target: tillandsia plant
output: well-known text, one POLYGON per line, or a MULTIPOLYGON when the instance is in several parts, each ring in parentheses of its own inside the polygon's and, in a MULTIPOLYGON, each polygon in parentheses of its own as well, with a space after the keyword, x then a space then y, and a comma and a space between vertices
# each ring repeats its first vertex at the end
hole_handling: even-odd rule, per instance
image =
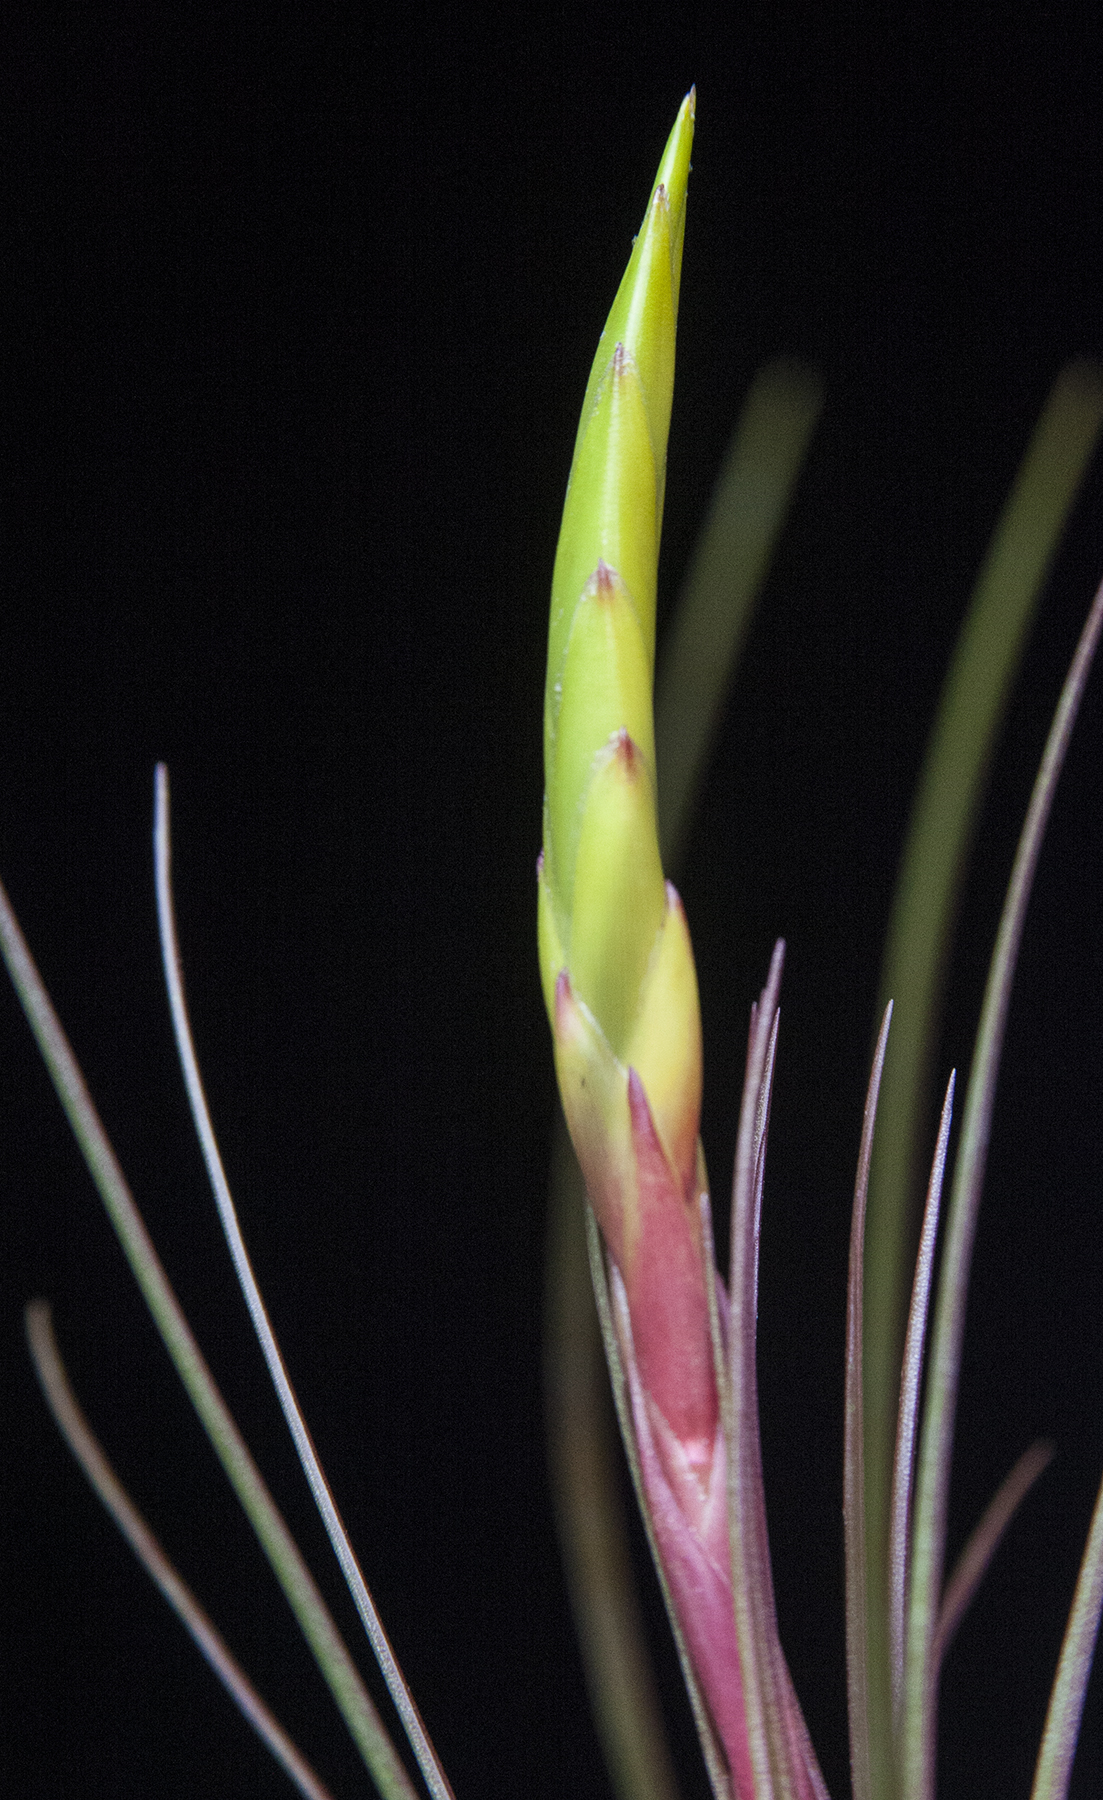
MULTIPOLYGON (((733 1185, 729 1288, 713 1265, 709 1186, 700 1143, 701 1029, 692 949, 680 897, 661 871, 652 693, 658 555, 695 95, 684 100, 590 374, 574 454, 553 581, 544 712, 545 791, 543 847, 538 866, 540 966, 563 1108, 591 1205, 591 1264, 622 1430, 717 1800, 801 1799, 826 1793, 778 1638, 766 1528, 755 1367, 758 1243, 783 948, 779 942, 751 1027, 733 1185)), ((912 1496, 926 1317, 955 1082, 951 1076, 935 1153, 906 1342, 888 1533, 867 1534, 863 1370, 865 1212, 878 1099, 893 1006, 889 999, 877 1044, 862 1136, 852 1229, 847 1337, 845 1473, 848 1686, 854 1795, 932 1794, 939 1660, 1012 1512, 1050 1454, 1038 1444, 1012 1470, 943 1591, 942 1573, 951 1435, 969 1265, 1003 1028, 1025 907, 1053 790, 1103 620, 1101 587, 1069 673, 1022 836, 986 995, 954 1183, 914 1502, 912 1496), (867 1570, 870 1547, 887 1547, 888 1570, 867 1570), (871 1664, 888 1647, 888 1672, 871 1664)), ((1103 1499, 1100 1495, 1039 1759, 1035 1796, 1064 1793, 1103 1594, 1103 1499)), ((1002 583, 1002 645, 983 586, 955 677, 993 726, 1001 673, 1014 658, 1015 623, 1006 588, 1031 591, 1023 568, 1002 583)), ((1098 394, 1061 421, 1072 488, 1098 428, 1098 394)), ((1028 569, 1047 535, 1036 523, 1035 546, 1015 545, 1028 569)), ((974 775, 966 759, 957 790, 965 811, 974 775)), ((1007 536, 1030 505, 1020 490, 1007 536)))
MULTIPOLYGON (((758 1240, 779 1019, 781 944, 753 1009, 733 1181, 730 1277, 715 1269, 709 1182, 701 1147, 702 1035, 693 953, 683 903, 666 877, 727 676, 820 407, 816 378, 787 364, 765 369, 751 391, 669 652, 669 675, 653 721, 657 571, 694 108, 691 92, 676 121, 585 392, 553 578, 544 715, 546 791, 538 890, 540 968, 564 1110, 589 1194, 589 1261, 623 1437, 717 1800, 813 1800, 826 1792, 779 1641, 767 1537, 755 1359, 758 1240)), ((906 1240, 906 1193, 873 1203, 899 1179, 873 1170, 871 1225, 891 1250, 878 1261, 866 1249, 865 1211, 890 1013, 881 1025, 861 1140, 850 1250, 844 1475, 851 1762, 855 1800, 929 1800, 941 1657, 1013 1510, 1049 1455, 1040 1444, 1018 1462, 944 1585, 946 1491, 970 1254, 1015 953, 1049 804, 1103 617, 1101 589, 1066 683, 1022 837, 992 968, 956 1161, 930 1358, 923 1353, 954 1081, 942 1112, 906 1332, 897 1357, 891 1316, 906 1240), (887 1481, 881 1468, 886 1409, 899 1418, 887 1481)), ((1103 421, 1103 382, 1081 367, 1059 381, 1008 507, 952 672, 908 855, 927 874, 924 845, 939 845, 939 880, 904 880, 885 980, 904 1014, 913 988, 928 1017, 964 840, 1030 608, 1103 421)), ((6 896, 0 888, 0 948, 93 1177, 180 1376, 281 1584, 377 1792, 392 1800, 418 1790, 214 1381, 153 1246, 6 896)), ((192 1114, 232 1260, 303 1468, 428 1793, 441 1800, 452 1791, 387 1639, 303 1419, 250 1264, 210 1120, 185 1002, 170 876, 168 776, 157 768, 154 836, 158 923, 172 1022, 192 1114)), ((101 1499, 245 1715, 300 1793, 322 1800, 329 1791, 274 1717, 118 1482, 69 1387, 42 1301, 27 1310, 30 1351, 53 1414, 101 1499)), ((1038 1764, 1034 1800, 1065 1794, 1103 1594, 1103 1503, 1096 1509, 1038 1764)), ((584 1636, 605 1642, 590 1671, 597 1704, 635 1652, 623 1621, 590 1632, 597 1581, 577 1584, 584 1636)), ((626 1722, 606 1730, 611 1767, 625 1797, 662 1791, 633 1775, 622 1739, 649 1745, 649 1723, 630 1696, 626 1722)), ((600 1514, 615 1562, 614 1487, 586 1491, 587 1524, 600 1514)), ((914 1136, 927 1051, 921 1031, 904 1086, 914 1136)))
MULTIPOLYGON (((539 885, 540 961, 564 1111, 611 1260, 618 1342, 628 1375, 636 1450, 648 1517, 680 1630, 739 1795, 755 1792, 757 1743, 748 1736, 747 1707, 772 1709, 790 1786, 800 1796, 823 1790, 778 1646, 762 1531, 760 1484, 742 1458, 729 1475, 728 1443, 754 1457, 750 1414, 736 1422, 720 1393, 729 1386, 724 1346, 737 1343, 750 1286, 738 1296, 735 1330, 710 1318, 727 1300, 712 1282, 707 1177, 700 1143, 701 1025, 693 957, 681 901, 660 867, 652 703, 657 573, 694 104, 691 92, 672 132, 633 253, 602 336, 583 404, 553 581, 544 721, 546 793, 539 885), (729 1513, 745 1501, 746 1514, 732 1538, 739 1564, 729 1554, 729 1513)), ((765 1041, 759 1033, 744 1174, 749 1199, 760 1181, 769 1088, 765 1041)), ((761 1015, 769 1031, 775 1006, 767 1002, 761 1015)))

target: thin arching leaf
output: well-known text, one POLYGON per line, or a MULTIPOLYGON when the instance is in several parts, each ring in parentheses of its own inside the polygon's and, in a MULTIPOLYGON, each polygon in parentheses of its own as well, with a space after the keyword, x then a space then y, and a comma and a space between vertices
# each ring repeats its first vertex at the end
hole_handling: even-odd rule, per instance
POLYGON ((891 1000, 886 1007, 873 1060, 864 1112, 852 1215, 847 1302, 844 1445, 844 1526, 848 1705, 851 1753, 853 1800, 870 1800, 871 1786, 868 1702, 868 1664, 864 1510, 862 1352, 864 1235, 868 1182, 878 1098, 892 1014, 891 1000))
POLYGON ((319 1591, 208 1368, 146 1228, 4 890, 0 884, 0 948, 45 1063, 91 1175, 141 1291, 191 1401, 279 1581, 352 1736, 384 1800, 415 1800, 415 1791, 319 1591))
POLYGON ((316 1775, 258 1693, 201 1604, 186 1585, 116 1475, 76 1400, 57 1346, 47 1302, 38 1299, 27 1307, 25 1317, 28 1342, 38 1379, 55 1420, 70 1450, 123 1536, 191 1636, 198 1649, 241 1712, 306 1800, 332 1800, 330 1792, 316 1775))
POLYGON ((762 1653, 761 1583, 771 1578, 767 1548, 760 1543, 759 1494, 762 1483, 755 1357, 757 1298, 758 1209, 756 1203, 757 1154, 762 1134, 762 1094, 774 1031, 784 946, 779 943, 774 953, 767 982, 753 1015, 738 1135, 732 1200, 728 1403, 724 1426, 728 1449, 728 1513, 737 1640, 743 1677, 748 1742, 757 1796, 773 1796, 775 1768, 783 1761, 777 1728, 777 1699, 772 1659, 762 1653))
POLYGON ((622 1501, 617 1433, 590 1274, 586 1238, 587 1199, 583 1179, 565 1130, 558 1130, 553 1155, 547 1267, 545 1405, 560 1544, 592 1708, 616 1794, 639 1800, 676 1800, 677 1789, 630 1562, 628 1530, 622 1501))
POLYGON ((1012 1519, 1031 1488, 1052 1459, 1055 1447, 1049 1441, 1039 1440, 1023 1453, 1002 1483, 967 1540, 946 1584, 939 1612, 934 1649, 935 1664, 939 1667, 954 1636, 1012 1519))
POLYGON ((674 874, 680 863, 696 798, 731 682, 823 404, 823 385, 815 370, 783 358, 764 365, 755 376, 742 405, 700 533, 693 549, 664 645, 655 698, 656 759, 659 772, 660 842, 664 867, 674 874))
POLYGON ((654 1535, 647 1506, 629 1388, 631 1369, 626 1367, 621 1351, 622 1340, 631 1352, 631 1327, 626 1305, 620 1308, 622 1330, 619 1334, 614 1318, 616 1270, 609 1271, 593 1209, 586 1205, 587 1242, 595 1297, 617 1415, 633 1484, 674 1637, 715 1800, 734 1800, 724 1755, 715 1732, 690 1659, 654 1535))
POLYGON ((920 1389, 935 1249, 957 1072, 951 1073, 944 1100, 925 1207, 906 1335, 893 1475, 889 1546, 889 1632, 894 1732, 899 1730, 903 1697, 904 1641, 910 1546, 911 1511, 920 1389))
POLYGON ((899 1372, 911 1275, 912 1241, 926 1151, 922 1143, 946 956, 960 886, 993 751, 1036 605, 1103 426, 1103 375, 1095 364, 1077 360, 1062 371, 1049 395, 984 559, 948 671, 913 808, 897 883, 882 969, 879 1010, 891 994, 896 1004, 896 1025, 884 1077, 868 1207, 865 1342, 866 1522, 871 1665, 875 1678, 871 1696, 875 1793, 887 1797, 892 1788, 891 1710, 885 1593, 891 1480, 899 1372))
POLYGON ((1103 1605, 1103 1485, 1096 1502, 1051 1697, 1030 1800, 1065 1800, 1103 1605))
POLYGON ((784 946, 780 941, 775 948, 765 989, 753 1011, 733 1177, 727 1383, 721 1383, 724 1431, 728 1450, 728 1518, 734 1607, 748 1748, 756 1800, 787 1800, 796 1795, 824 1796, 823 1782, 791 1682, 778 1634, 765 1512, 755 1355, 759 1224, 772 1079, 778 1029, 778 1002, 784 946))
POLYGON ((942 1579, 953 1426, 964 1329, 969 1272, 985 1166, 997 1076, 1016 960, 1035 869, 1060 771, 1103 623, 1103 584, 1091 608, 1060 697, 1018 847, 989 972, 963 1118, 962 1137, 956 1161, 940 1276, 921 1442, 907 1624, 902 1755, 904 1800, 928 1800, 933 1791, 937 1695, 936 1634, 942 1579))
POLYGON ((451 1789, 403 1675, 359 1565, 302 1414, 248 1256, 209 1113, 186 1006, 172 892, 168 773, 163 763, 156 768, 154 844, 158 920, 163 964, 177 1048, 189 1103, 204 1162, 231 1257, 268 1370, 312 1494, 394 1704, 434 1800, 454 1800, 451 1789))

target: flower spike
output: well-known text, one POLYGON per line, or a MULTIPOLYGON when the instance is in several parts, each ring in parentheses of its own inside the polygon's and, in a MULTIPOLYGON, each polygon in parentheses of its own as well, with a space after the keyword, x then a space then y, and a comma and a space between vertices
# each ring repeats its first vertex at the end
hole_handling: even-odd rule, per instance
POLYGON ((693 955, 681 901, 662 873, 658 842, 652 701, 656 573, 673 379, 675 326, 694 109, 693 92, 684 101, 667 145, 639 235, 595 356, 576 442, 553 581, 546 694, 544 844, 539 866, 539 939, 541 971, 565 1113, 606 1243, 625 1283, 641 1376, 695 1469, 708 1465, 718 1420, 702 1266, 698 1200, 705 1178, 698 1147, 702 1038, 693 955))
MULTIPOLYGON (((569 479, 552 587, 544 725, 546 794, 538 884, 539 959, 562 1103, 610 1265, 603 1314, 612 1333, 611 1359, 624 1375, 622 1421, 678 1638, 710 1717, 701 1737, 717 1795, 759 1800, 768 1794, 808 1800, 824 1793, 777 1639, 766 1539, 754 1388, 753 1309, 744 1325, 750 1344, 735 1354, 727 1297, 713 1266, 707 1175, 698 1135, 701 1103, 701 1026, 693 953, 681 900, 662 872, 657 826, 653 701, 656 584, 694 97, 691 91, 680 110, 589 378, 569 479), (728 1355, 740 1380, 751 1370, 741 1407, 729 1401, 728 1355), (750 1735, 745 1690, 760 1698, 750 1735), (737 1575, 747 1566, 753 1592, 740 1595, 737 1575), (746 1508, 752 1521, 746 1542, 739 1535, 746 1508), (717 1738, 728 1768, 717 1774, 717 1738)), ((752 1205, 760 1194, 770 1070, 760 1065, 751 1177, 752 1205)))

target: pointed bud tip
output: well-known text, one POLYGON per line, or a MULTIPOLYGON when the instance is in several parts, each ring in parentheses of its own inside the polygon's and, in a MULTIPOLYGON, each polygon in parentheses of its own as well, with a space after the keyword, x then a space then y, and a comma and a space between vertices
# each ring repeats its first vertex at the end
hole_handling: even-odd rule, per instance
POLYGON ((613 747, 613 758, 622 768, 626 775, 634 777, 645 771, 646 766, 643 754, 625 726, 613 735, 611 742, 613 747))
POLYGON ((631 1065, 628 1070, 628 1093, 630 1110, 635 1128, 641 1133, 646 1132, 656 1136, 650 1107, 643 1083, 635 1067, 631 1065))
POLYGON ((568 969, 564 966, 558 973, 555 983, 555 1006, 557 1025, 563 1013, 573 1005, 573 997, 568 969))
POLYGON ((592 580, 597 597, 606 600, 610 599, 615 591, 615 571, 601 558, 598 562, 592 580))

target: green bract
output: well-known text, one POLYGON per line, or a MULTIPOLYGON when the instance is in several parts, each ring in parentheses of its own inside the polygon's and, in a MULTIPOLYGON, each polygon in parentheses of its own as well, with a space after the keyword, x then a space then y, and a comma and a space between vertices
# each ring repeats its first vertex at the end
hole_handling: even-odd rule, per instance
POLYGON ((554 1030, 556 978, 566 968, 574 995, 591 1012, 619 1062, 634 1061, 647 1047, 634 1043, 669 909, 657 846, 653 701, 656 578, 674 368, 675 333, 694 108, 693 91, 683 103, 663 156, 639 235, 602 335, 587 386, 568 485, 552 587, 544 725, 546 790, 540 888, 540 955, 545 998, 554 1030))

